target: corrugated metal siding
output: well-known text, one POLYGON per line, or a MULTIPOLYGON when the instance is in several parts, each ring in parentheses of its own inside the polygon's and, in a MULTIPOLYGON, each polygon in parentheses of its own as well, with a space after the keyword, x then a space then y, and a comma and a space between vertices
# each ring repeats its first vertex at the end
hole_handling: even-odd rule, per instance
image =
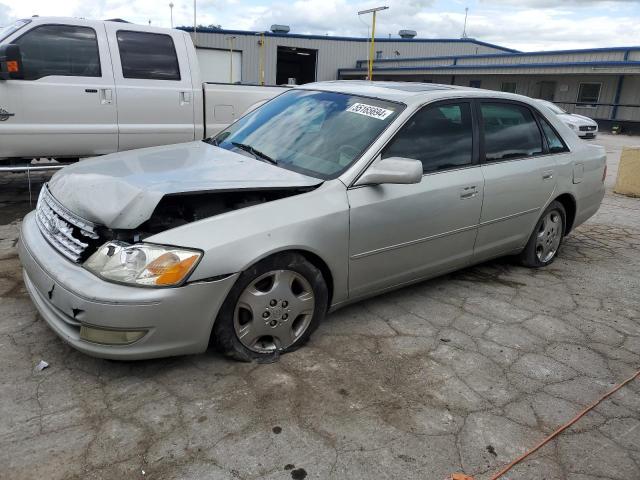
MULTIPOLYGON (((625 76, 619 102, 621 104, 640 105, 640 76, 625 76)), ((616 119, 623 120, 640 121, 640 108, 623 107, 619 107, 617 111, 616 119)))
MULTIPOLYGON (((369 45, 365 38, 361 41, 350 41, 326 39, 311 39, 281 36, 266 36, 265 41, 265 82, 270 85, 276 82, 277 46, 286 46, 317 50, 317 81, 337 79, 337 69, 354 67, 358 59, 367 58, 369 45)), ((375 44, 376 51, 382 51, 382 56, 387 58, 395 56, 397 51, 402 57, 421 56, 437 56, 470 55, 503 52, 499 49, 467 42, 407 42, 386 40, 375 44)), ((234 50, 241 50, 243 54, 242 77, 244 83, 257 83, 259 79, 259 35, 252 35, 198 32, 194 44, 199 48, 229 49, 230 45, 228 38, 235 35, 233 42, 234 50)), ((194 38, 194 32, 189 34, 194 38)))

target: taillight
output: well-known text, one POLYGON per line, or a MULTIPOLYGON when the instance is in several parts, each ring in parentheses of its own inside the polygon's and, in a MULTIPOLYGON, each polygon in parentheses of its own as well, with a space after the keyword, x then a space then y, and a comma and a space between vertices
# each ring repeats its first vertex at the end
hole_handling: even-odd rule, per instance
POLYGON ((606 160, 605 163, 602 177, 602 181, 604 184, 607 173, 607 165, 606 160))

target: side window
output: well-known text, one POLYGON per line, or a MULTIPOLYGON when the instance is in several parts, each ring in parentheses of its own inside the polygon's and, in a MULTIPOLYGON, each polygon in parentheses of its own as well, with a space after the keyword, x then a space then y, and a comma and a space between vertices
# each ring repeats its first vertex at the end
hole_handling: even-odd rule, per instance
POLYGON ((473 131, 472 127, 471 110, 469 103, 448 104, 425 107, 414 115, 401 129, 386 147, 382 154, 382 158, 399 157, 417 159, 422 162, 425 173, 468 165, 472 163, 473 131))
POLYGON ((34 80, 53 75, 60 76, 101 77, 101 72, 98 45, 95 31, 91 28, 67 25, 42 25, 28 32, 13 42, 20 46, 25 80, 34 80))
POLYGON ((538 117, 548 144, 549 149, 549 153, 558 153, 567 152, 568 149, 563 141, 552 126, 549 123, 541 114, 538 117))
POLYGON ((533 156, 543 153, 542 139, 540 130, 530 110, 524 106, 510 103, 488 103, 482 102, 481 107, 482 122, 484 127, 485 160, 491 162, 533 156))
POLYGON ((135 79, 166 80, 181 80, 178 60, 173 40, 170 35, 152 33, 125 31, 121 30, 116 33, 123 74, 124 78, 135 79))

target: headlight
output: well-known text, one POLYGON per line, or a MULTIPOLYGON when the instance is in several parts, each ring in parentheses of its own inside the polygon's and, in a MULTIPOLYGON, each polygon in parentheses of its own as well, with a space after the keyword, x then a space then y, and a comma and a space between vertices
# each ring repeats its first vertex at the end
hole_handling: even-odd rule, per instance
POLYGON ((114 241, 105 243, 84 263, 84 267, 93 273, 106 280, 122 283, 145 286, 175 286, 186 280, 195 267, 202 254, 198 251, 158 245, 140 243, 133 245, 114 241))
POLYGON ((572 130, 576 130, 578 129, 577 125, 573 124, 567 124, 572 130))

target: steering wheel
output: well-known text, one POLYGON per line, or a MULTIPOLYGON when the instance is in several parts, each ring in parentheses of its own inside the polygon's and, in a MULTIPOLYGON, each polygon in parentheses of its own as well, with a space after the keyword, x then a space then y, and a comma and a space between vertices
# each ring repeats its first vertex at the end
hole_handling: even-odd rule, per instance
POLYGON ((337 151, 337 163, 342 166, 346 166, 355 158, 360 154, 360 150, 352 145, 345 144, 340 146, 337 151))

